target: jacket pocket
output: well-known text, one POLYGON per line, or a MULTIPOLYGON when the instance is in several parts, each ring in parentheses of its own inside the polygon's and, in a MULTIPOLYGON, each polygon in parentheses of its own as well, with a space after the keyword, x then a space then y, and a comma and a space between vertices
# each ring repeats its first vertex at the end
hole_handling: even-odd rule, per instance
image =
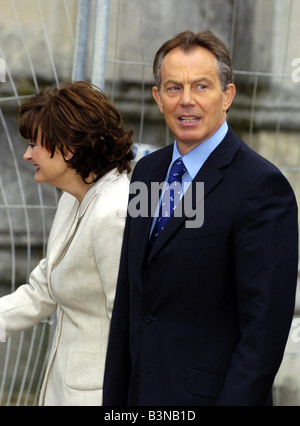
POLYGON ((102 389, 103 384, 103 380, 105 357, 105 351, 96 351, 74 350, 75 349, 69 351, 68 359, 65 374, 65 382, 68 387, 79 390, 95 390, 102 389))
POLYGON ((188 376, 187 385, 188 391, 194 394, 204 397, 213 399, 217 399, 222 389, 225 378, 225 376, 193 366, 188 367, 188 376))

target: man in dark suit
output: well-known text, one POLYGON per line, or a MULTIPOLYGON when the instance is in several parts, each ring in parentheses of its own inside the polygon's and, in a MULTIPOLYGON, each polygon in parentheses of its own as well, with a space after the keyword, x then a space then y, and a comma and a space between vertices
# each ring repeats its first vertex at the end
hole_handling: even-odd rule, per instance
MULTIPOLYGON (((110 334, 104 384, 103 405, 195 406, 200 405, 272 405, 271 390, 274 379, 281 362, 294 310, 298 257, 297 205, 291 187, 280 171, 237 138, 226 122, 226 115, 235 95, 230 56, 222 41, 209 31, 196 34, 185 31, 166 43, 158 50, 154 63, 155 84, 153 95, 169 127, 176 139, 175 143, 143 158, 134 169, 132 182, 142 182, 150 192, 153 182, 168 181, 172 164, 178 160, 184 166, 181 181, 177 172, 179 188, 185 192, 173 214, 160 230, 161 219, 147 215, 128 215, 126 224, 119 276, 110 334), (196 187, 199 182, 204 182, 204 200, 196 187), (200 205, 203 210, 203 221, 192 216, 201 213, 200 205)), ((159 206, 164 204, 164 195, 157 200, 159 206)), ((148 195, 149 206, 154 195, 148 195)), ((132 193, 129 206, 136 196, 132 193)))

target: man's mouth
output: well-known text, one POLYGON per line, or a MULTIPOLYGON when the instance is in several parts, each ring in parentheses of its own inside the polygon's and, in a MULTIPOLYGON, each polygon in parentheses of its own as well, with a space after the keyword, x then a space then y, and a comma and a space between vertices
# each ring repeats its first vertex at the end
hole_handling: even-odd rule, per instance
POLYGON ((180 122, 187 123, 191 123, 200 121, 200 117, 194 116, 180 116, 179 119, 180 122))

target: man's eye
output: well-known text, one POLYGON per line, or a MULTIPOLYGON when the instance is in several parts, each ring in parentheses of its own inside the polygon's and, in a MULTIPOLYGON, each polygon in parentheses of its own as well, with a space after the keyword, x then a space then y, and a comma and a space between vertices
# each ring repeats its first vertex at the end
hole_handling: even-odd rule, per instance
POLYGON ((171 86, 173 87, 168 87, 167 89, 167 93, 168 92, 172 93, 170 92, 176 92, 180 90, 180 87, 178 86, 171 86))

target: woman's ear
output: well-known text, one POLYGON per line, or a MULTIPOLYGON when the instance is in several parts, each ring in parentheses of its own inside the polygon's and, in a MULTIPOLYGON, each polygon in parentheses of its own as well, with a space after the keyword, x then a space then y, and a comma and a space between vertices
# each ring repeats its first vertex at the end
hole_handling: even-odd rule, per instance
POLYGON ((66 150, 64 156, 65 161, 69 161, 73 156, 73 154, 70 150, 66 150))

